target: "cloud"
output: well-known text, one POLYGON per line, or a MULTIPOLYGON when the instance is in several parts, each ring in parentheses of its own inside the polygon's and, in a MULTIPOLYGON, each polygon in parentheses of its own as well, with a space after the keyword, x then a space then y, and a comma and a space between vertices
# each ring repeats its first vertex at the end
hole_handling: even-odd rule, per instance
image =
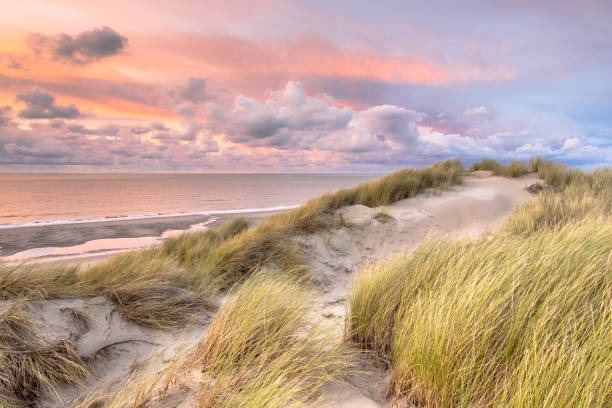
POLYGON ((70 149, 66 144, 58 140, 42 138, 44 139, 35 139, 32 143, 26 144, 7 143, 4 147, 4 149, 7 153, 15 155, 46 159, 51 158, 63 158, 71 155, 70 149))
POLYGON ((483 116, 488 117, 489 113, 484 105, 479 107, 477 107, 469 109, 464 112, 464 116, 483 116))
POLYGON ((5 125, 9 122, 12 109, 10 106, 0 106, 0 127, 1 127, 5 125))
POLYGON ((121 35, 109 27, 103 26, 103 27, 85 31, 73 37, 68 34, 62 33, 51 36, 40 34, 31 34, 27 41, 34 52, 38 55, 50 55, 53 59, 78 64, 88 64, 101 59, 119 54, 127 46, 127 38, 121 35))
POLYGON ((207 105, 207 129, 213 133, 222 133, 230 142, 251 147, 269 147, 283 150, 300 151, 327 151, 352 155, 351 160, 355 159, 354 154, 363 154, 362 160, 379 160, 381 156, 388 155, 415 154, 421 149, 420 142, 416 129, 416 124, 423 119, 424 115, 415 111, 394 105, 381 105, 359 111, 346 107, 333 106, 333 99, 308 96, 302 84, 298 82, 288 82, 285 87, 270 94, 270 98, 263 102, 241 95, 236 98, 231 106, 225 110, 213 104, 207 105))
POLYGON ((184 104, 180 104, 175 107, 175 112, 184 118, 191 118, 195 116, 195 113, 192 107, 188 105, 184 104))
POLYGON ((328 105, 326 101, 316 98, 307 96, 302 84, 298 82, 288 82, 284 88, 271 94, 271 98, 263 102, 241 95, 236 98, 229 109, 224 109, 212 103, 207 104, 207 127, 212 132, 224 133, 228 140, 235 143, 241 143, 253 146, 271 146, 279 148, 300 148, 306 146, 323 135, 332 131, 344 128, 352 118, 354 112, 349 108, 342 108, 328 105))
POLYGON ((196 120, 186 120, 182 122, 182 127, 180 131, 174 133, 180 140, 187 141, 194 141, 199 134, 202 128, 202 126, 200 122, 196 120))
POLYGON ((130 129, 132 133, 137 135, 141 135, 152 131, 152 128, 146 127, 134 127, 130 129))
POLYGON ((181 85, 176 88, 173 92, 179 101, 189 101, 195 104, 202 102, 211 98, 206 94, 206 79, 194 77, 190 77, 185 85, 181 85))
POLYGON ((80 117, 81 113, 77 107, 73 104, 67 105, 55 105, 55 97, 51 94, 37 87, 36 87, 17 95, 16 100, 26 104, 26 108, 18 113, 20 118, 32 119, 74 118, 80 117))
POLYGON ((87 135, 97 135, 112 136, 116 136, 120 129, 119 125, 111 124, 107 124, 101 127, 95 129, 91 129, 84 126, 80 124, 67 124, 67 129, 72 132, 87 135))
MULTIPOLYGON (((16 123, 8 123, 0 132, 0 166, 68 166, 83 166, 96 167, 137 169, 147 166, 152 169, 171 169, 190 168, 195 163, 209 162, 209 155, 219 151, 219 147, 213 138, 202 133, 200 123, 187 123, 177 130, 155 130, 152 135, 157 138, 151 141, 151 137, 142 137, 131 132, 131 127, 112 125, 92 129, 77 123, 66 123, 60 120, 32 123, 28 129, 20 129, 16 123), (92 138, 92 133, 98 137, 92 138)), ((158 127, 170 128, 160 123, 158 127)))
POLYGON ((12 58, 7 66, 8 69, 19 70, 25 70, 25 69, 19 61, 13 59, 12 58))
POLYGON ((573 150, 581 146, 582 145, 581 140, 575 137, 573 138, 569 138, 565 140, 563 146, 562 145, 562 150, 573 150))
MULTIPOLYGON (((566 122, 561 123, 556 116, 539 115, 530 122, 520 118, 492 118, 480 124, 478 129, 452 130, 453 126, 472 121, 462 114, 463 110, 441 114, 439 109, 426 114, 404 106, 383 104, 363 109, 337 106, 333 98, 319 94, 309 96, 300 82, 288 82, 285 86, 260 99, 239 95, 231 100, 220 99, 205 105, 206 119, 200 120, 196 111, 198 106, 188 101, 174 106, 174 111, 181 116, 180 120, 152 122, 143 126, 130 120, 120 125, 110 123, 98 127, 59 118, 43 121, 30 121, 27 128, 19 128, 19 120, 6 121, 0 132, 0 166, 101 166, 107 169, 132 169, 179 170, 184 169, 287 171, 309 169, 313 171, 336 170, 385 171, 404 166, 425 165, 441 159, 459 157, 468 163, 486 157, 494 157, 500 160, 527 159, 536 154, 571 163, 607 163, 612 154, 609 141, 586 137, 581 128, 566 122), (438 127, 440 118, 449 120, 443 129, 438 127)), ((58 106, 50 93, 37 89, 19 97, 28 107, 45 107, 47 116, 65 106, 58 106)), ((9 119, 11 111, 5 108, 0 117, 9 119)))
POLYGON ((151 126, 152 129, 160 131, 168 131, 169 129, 166 125, 160 122, 151 122, 150 126, 151 126))

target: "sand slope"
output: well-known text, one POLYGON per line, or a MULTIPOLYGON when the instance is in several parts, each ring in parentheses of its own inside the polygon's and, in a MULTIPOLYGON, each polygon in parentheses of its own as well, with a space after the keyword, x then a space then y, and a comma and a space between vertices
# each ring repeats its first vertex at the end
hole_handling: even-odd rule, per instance
MULTIPOLYGON (((517 179, 490 177, 488 172, 478 172, 466 178, 464 185, 437 195, 424 196, 400 201, 386 207, 370 208, 362 206, 351 206, 342 210, 343 218, 347 226, 331 231, 301 237, 301 243, 310 260, 313 271, 321 279, 323 292, 317 302, 322 319, 327 319, 337 328, 336 332, 339 340, 343 333, 346 298, 355 273, 362 269, 368 262, 391 258, 401 253, 413 250, 426 238, 435 238, 445 236, 474 238, 500 227, 516 205, 528 199, 531 195, 524 189, 538 180, 535 175, 527 175, 517 179), (376 214, 382 212, 393 218, 377 218, 376 214)), ((331 386, 327 391, 325 407, 357 408, 384 407, 391 406, 386 394, 389 378, 388 373, 365 359, 360 363, 365 372, 350 379, 348 384, 340 386, 331 386)))
MULTIPOLYGON (((332 326, 339 342, 343 335, 346 297, 355 274, 367 263, 379 259, 388 259, 400 253, 412 251, 425 237, 456 236, 475 237, 499 227, 515 206, 529 198, 529 193, 524 188, 536 181, 534 174, 515 179, 491 177, 484 171, 467 177, 464 185, 448 191, 400 201, 388 207, 370 208, 362 206, 350 206, 339 211, 344 222, 342 227, 297 237, 313 271, 320 283, 320 294, 316 299, 316 318, 332 326), (382 211, 390 217, 377 217, 382 211)), ((45 395, 40 404, 43 408, 67 406, 78 396, 98 392, 111 394, 140 367, 160 365, 170 360, 177 351, 192 348, 204 333, 211 316, 205 313, 192 327, 179 330, 156 330, 140 327, 123 319, 112 304, 103 298, 86 299, 60 299, 30 302, 29 309, 36 317, 40 333, 49 341, 72 340, 81 356, 91 360, 92 375, 86 381, 84 388, 66 387, 57 395, 45 395)), ((364 372, 349 379, 348 384, 328 386, 324 391, 324 407, 363 408, 391 406, 385 395, 388 386, 389 374, 365 357, 359 362, 364 372)), ((197 391, 193 389, 182 389, 179 401, 174 399, 171 406, 185 406, 197 391)))

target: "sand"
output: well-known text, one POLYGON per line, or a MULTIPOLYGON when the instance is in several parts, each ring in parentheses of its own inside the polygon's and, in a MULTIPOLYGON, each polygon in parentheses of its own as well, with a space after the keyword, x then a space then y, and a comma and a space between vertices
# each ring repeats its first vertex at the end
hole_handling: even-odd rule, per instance
POLYGON ((267 211, 262 212, 227 214, 211 216, 201 215, 162 217, 94 222, 17 227, 0 229, 0 259, 10 263, 36 259, 40 261, 59 260, 94 257, 96 259, 126 250, 140 248, 157 244, 165 237, 175 232, 219 225, 231 219, 243 217, 253 223, 274 213, 267 211))
MULTIPOLYGON (((370 262, 390 259, 399 254, 412 252, 425 238, 453 237, 458 238, 475 238, 498 229, 517 204, 524 202, 532 196, 525 188, 537 181, 537 177, 530 174, 517 179, 491 177, 489 172, 482 171, 467 177, 463 186, 454 188, 449 191, 422 196, 397 202, 390 206, 374 208, 356 205, 342 209, 343 217, 348 226, 334 230, 301 237, 302 247, 307 254, 313 271, 323 282, 322 293, 317 302, 321 318, 326 319, 335 327, 338 340, 342 338, 344 325, 346 298, 351 285, 359 271, 370 262), (381 221, 375 215, 381 212, 388 214, 391 218, 381 221)), ((348 384, 331 386, 326 391, 326 403, 322 407, 360 408, 391 407, 387 394, 390 377, 389 373, 365 359, 360 362, 363 373, 349 379, 348 384)))
MULTIPOLYGON (((493 177, 485 171, 467 177, 464 185, 447 191, 400 201, 389 206, 376 208, 353 206, 341 209, 345 226, 299 237, 299 242, 314 273, 320 280, 319 294, 315 300, 315 318, 333 327, 337 342, 342 339, 347 294, 355 277, 368 262, 389 259, 398 254, 411 252, 426 237, 432 238, 446 236, 474 238, 498 229, 516 205, 529 199, 530 194, 524 189, 536 181, 535 175, 527 175, 517 179, 493 177), (381 212, 387 213, 389 217, 376 217, 381 212)), ((85 358, 95 357, 91 375, 82 388, 66 387, 57 395, 45 395, 39 405, 46 408, 68 406, 79 393, 113 392, 142 366, 155 367, 169 361, 181 350, 188 350, 195 346, 205 331, 212 314, 205 312, 193 326, 179 330, 155 330, 140 327, 123 319, 105 298, 87 299, 58 299, 45 302, 31 302, 29 307, 36 317, 40 332, 51 341, 70 339, 75 342, 78 352, 85 358)), ((330 385, 323 390, 324 403, 316 406, 348 408, 391 407, 391 402, 386 396, 390 374, 364 357, 359 362, 363 373, 351 377, 345 384, 330 385)), ((172 406, 190 406, 197 389, 197 380, 193 387, 182 388, 172 401, 172 406)))

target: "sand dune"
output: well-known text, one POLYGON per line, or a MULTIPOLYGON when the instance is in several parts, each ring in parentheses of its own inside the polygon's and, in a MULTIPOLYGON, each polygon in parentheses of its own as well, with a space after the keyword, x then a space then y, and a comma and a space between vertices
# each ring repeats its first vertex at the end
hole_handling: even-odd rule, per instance
MULTIPOLYGON (((534 174, 515 179, 489 176, 489 172, 477 172, 477 174, 466 178, 464 185, 438 195, 422 196, 397 202, 387 207, 370 208, 362 206, 351 206, 342 210, 347 226, 327 233, 320 233, 302 237, 303 246, 311 261, 311 265, 316 274, 322 278, 324 294, 319 299, 319 309, 322 317, 330 320, 337 328, 337 336, 341 338, 344 325, 346 295, 354 277, 354 273, 362 269, 365 264, 374 260, 389 259, 400 253, 411 251, 425 239, 445 236, 474 238, 498 228, 516 205, 528 199, 530 195, 525 188, 537 180, 534 174), (391 217, 377 218, 379 213, 385 213, 391 217)), ((364 374, 352 377, 346 385, 329 387, 326 407, 356 408, 383 407, 389 406, 386 396, 389 375, 384 369, 378 368, 367 358, 360 362, 364 374)))
MULTIPOLYGON (((530 195, 524 188, 536 181, 534 174, 515 179, 492 177, 483 171, 466 178, 464 185, 447 191, 399 201, 390 206, 373 208, 356 205, 339 210, 343 221, 341 227, 300 236, 299 242, 319 283, 319 294, 316 299, 316 318, 334 327, 334 332, 339 341, 343 333, 346 297, 355 273, 370 261, 389 258, 399 253, 411 251, 424 239, 447 235, 472 238, 498 228, 516 205, 528 199, 530 195)), ((49 341, 72 340, 82 358, 91 359, 92 376, 87 379, 84 387, 65 387, 57 394, 44 394, 39 406, 48 408, 66 406, 78 396, 85 394, 113 392, 142 366, 156 366, 168 361, 180 350, 186 350, 194 346, 205 330, 211 315, 205 314, 189 328, 178 330, 157 330, 138 326, 123 319, 113 305, 103 298, 85 299, 59 299, 29 302, 29 308, 36 318, 38 331, 49 341)), ((363 369, 363 374, 351 377, 346 384, 329 386, 324 391, 326 407, 361 408, 390 406, 385 394, 389 375, 365 358, 360 363, 363 369)), ((177 406, 185 406, 196 391, 187 389, 181 391, 183 403, 176 402, 177 406)))

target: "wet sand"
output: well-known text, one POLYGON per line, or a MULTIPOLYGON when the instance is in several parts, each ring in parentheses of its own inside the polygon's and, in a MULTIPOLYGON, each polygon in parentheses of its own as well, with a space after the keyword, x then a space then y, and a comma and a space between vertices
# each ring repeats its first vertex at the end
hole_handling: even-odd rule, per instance
POLYGON ((273 211, 215 215, 198 215, 163 217, 148 218, 127 220, 115 220, 85 223, 63 224, 18 227, 0 229, 0 257, 6 257, 20 252, 37 248, 58 247, 69 247, 83 244, 93 240, 124 238, 159 237, 166 231, 187 230, 194 225, 204 223, 209 227, 219 225, 229 220, 241 217, 245 218, 251 222, 256 222, 274 213, 273 211))

